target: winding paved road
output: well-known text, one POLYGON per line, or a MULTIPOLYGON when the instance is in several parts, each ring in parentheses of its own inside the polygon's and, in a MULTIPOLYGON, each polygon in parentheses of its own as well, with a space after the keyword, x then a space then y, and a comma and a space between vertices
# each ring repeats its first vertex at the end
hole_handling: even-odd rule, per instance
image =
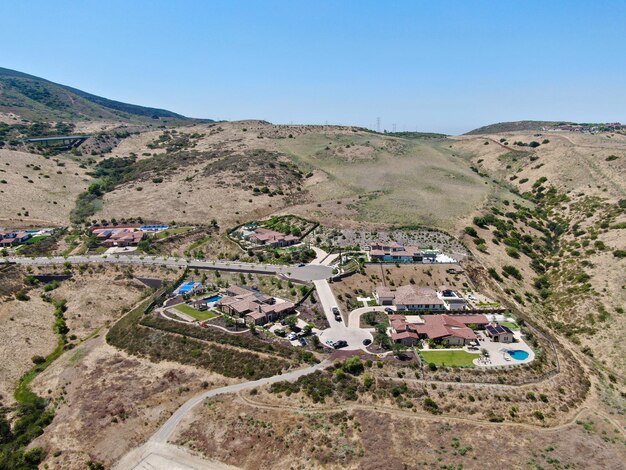
POLYGON ((308 282, 317 280, 326 279, 332 276, 332 267, 320 264, 311 264, 300 266, 290 266, 254 263, 249 263, 233 261, 207 260, 156 256, 122 255, 78 255, 74 256, 38 257, 33 258, 16 256, 4 258, 0 258, 0 265, 7 262, 21 265, 38 266, 62 265, 68 262, 73 265, 78 264, 105 263, 131 265, 164 266, 175 268, 205 269, 241 272, 250 272, 283 276, 290 279, 308 282))
MULTIPOLYGON (((158 460, 162 461, 164 457, 164 450, 167 450, 167 442, 171 437, 179 424, 192 409, 205 400, 219 395, 236 393, 245 390, 282 381, 294 381, 301 377, 323 369, 332 364, 328 359, 313 366, 258 380, 235 384, 207 391, 200 394, 190 399, 174 412, 171 416, 153 435, 143 446, 133 450, 124 456, 113 468, 117 470, 125 470, 149 468, 154 468, 150 461, 158 460)), ((194 466, 188 461, 188 465, 178 467, 180 468, 203 468, 194 466)), ((208 461, 206 468, 210 468, 208 461)), ((174 447, 180 451, 182 449, 174 447)))

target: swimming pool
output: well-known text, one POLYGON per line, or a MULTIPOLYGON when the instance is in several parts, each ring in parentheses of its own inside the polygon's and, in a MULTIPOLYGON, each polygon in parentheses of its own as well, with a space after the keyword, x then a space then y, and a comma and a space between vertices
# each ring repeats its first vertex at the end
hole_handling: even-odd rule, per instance
POLYGON ((518 360, 520 361, 525 360, 529 357, 529 353, 527 351, 519 350, 508 350, 507 352, 513 359, 518 360))
POLYGON ((215 294, 217 295, 214 295, 205 299, 206 302, 209 303, 213 303, 218 301, 222 299, 222 297, 223 296, 215 294))
POLYGON ((194 289, 196 287, 197 283, 193 281, 190 281, 180 286, 177 290, 179 294, 184 294, 188 293, 194 289))

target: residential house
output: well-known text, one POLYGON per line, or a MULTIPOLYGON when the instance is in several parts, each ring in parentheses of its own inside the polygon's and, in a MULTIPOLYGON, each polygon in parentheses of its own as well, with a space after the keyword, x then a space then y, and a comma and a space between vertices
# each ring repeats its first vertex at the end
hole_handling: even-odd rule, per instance
POLYGON ((443 286, 439 288, 438 294, 439 298, 443 300, 445 304, 447 309, 453 311, 465 310, 467 307, 467 303, 466 299, 461 296, 458 292, 447 286, 443 286))
POLYGON ((412 285, 407 285, 399 287, 394 291, 384 286, 376 288, 374 295, 380 305, 395 305, 398 311, 442 311, 446 310, 446 305, 444 301, 440 299, 435 290, 430 288, 423 288, 412 285))
POLYGON ((405 331, 401 332, 396 332, 392 333, 391 337, 393 342, 407 346, 413 346, 417 345, 419 341, 419 337, 415 332, 411 331, 405 331))
POLYGON ((369 251, 370 261, 375 262, 404 263, 427 262, 435 262, 437 254, 437 250, 421 250, 420 248, 412 246, 405 246, 394 241, 388 242, 375 242, 369 245, 369 251))
POLYGON ((476 328, 481 328, 489 323, 486 317, 482 315, 447 315, 431 315, 425 316, 419 321, 414 321, 408 322, 405 316, 399 315, 392 315, 391 324, 392 332, 392 341, 404 344, 416 335, 418 339, 432 340, 439 343, 444 343, 451 345, 463 346, 477 339, 475 332, 470 327, 470 325, 476 328), (407 334, 412 332, 412 336, 407 334))
POLYGON ((300 242, 300 238, 293 235, 288 235, 272 230, 264 228, 257 228, 247 236, 248 240, 256 244, 270 246, 276 248, 290 246, 300 242))
POLYGON ((495 342, 507 343, 511 343, 515 341, 515 338, 513 333, 508 327, 497 324, 490 324, 485 327, 485 333, 495 342))
POLYGON ((380 286, 375 289, 374 295, 379 305, 384 306, 390 306, 394 304, 395 297, 395 293, 388 287, 384 286, 380 286))
POLYGON ((146 237, 146 232, 131 226, 114 226, 112 227, 101 227, 95 228, 91 231, 103 245, 107 247, 118 247, 135 246, 146 237))
POLYGON ((240 317, 245 317, 247 321, 259 325, 274 321, 286 316, 294 311, 295 305, 291 302, 274 298, 266 295, 256 290, 234 285, 226 289, 225 296, 216 303, 216 306, 228 313, 240 317))
POLYGON ((23 231, 8 231, 6 232, 0 232, 0 247, 15 246, 23 243, 28 240, 31 236, 29 232, 23 231))

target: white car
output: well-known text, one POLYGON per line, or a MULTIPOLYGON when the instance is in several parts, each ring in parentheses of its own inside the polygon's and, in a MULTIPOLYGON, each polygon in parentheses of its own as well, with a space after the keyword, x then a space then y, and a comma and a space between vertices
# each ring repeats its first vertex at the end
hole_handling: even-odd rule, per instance
POLYGON ((289 340, 292 341, 297 339, 297 334, 293 332, 289 334, 288 337, 289 340))

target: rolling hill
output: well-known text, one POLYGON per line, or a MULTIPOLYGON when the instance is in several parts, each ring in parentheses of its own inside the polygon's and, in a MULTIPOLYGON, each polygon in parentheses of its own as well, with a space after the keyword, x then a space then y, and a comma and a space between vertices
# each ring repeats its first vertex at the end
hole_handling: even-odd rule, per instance
POLYGON ((573 124, 573 123, 561 121, 541 121, 526 120, 522 121, 502 122, 488 125, 472 130, 463 135, 478 135, 491 134, 505 132, 515 132, 536 131, 541 130, 542 127, 549 126, 569 124, 573 124))
POLYGON ((55 83, 39 77, 0 67, 0 112, 16 114, 27 120, 36 121, 43 120, 47 121, 62 120, 89 120, 94 119, 107 120, 142 121, 156 119, 187 120, 191 119, 171 111, 125 103, 101 97, 64 85, 55 83))

